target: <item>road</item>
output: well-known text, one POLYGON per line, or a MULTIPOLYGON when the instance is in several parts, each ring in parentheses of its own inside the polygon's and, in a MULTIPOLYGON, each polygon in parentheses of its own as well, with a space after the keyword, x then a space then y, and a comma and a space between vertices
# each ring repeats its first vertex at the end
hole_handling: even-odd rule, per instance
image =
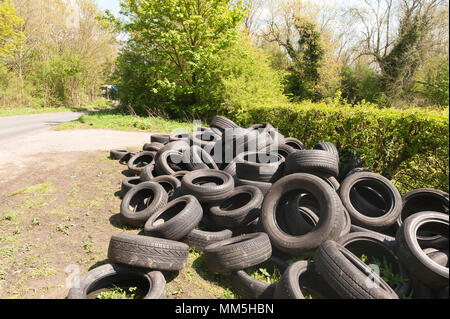
POLYGON ((66 122, 75 120, 85 113, 79 112, 62 112, 60 113, 51 113, 17 116, 0 117, 0 143, 17 138, 23 135, 32 135, 49 129, 51 127, 66 122))

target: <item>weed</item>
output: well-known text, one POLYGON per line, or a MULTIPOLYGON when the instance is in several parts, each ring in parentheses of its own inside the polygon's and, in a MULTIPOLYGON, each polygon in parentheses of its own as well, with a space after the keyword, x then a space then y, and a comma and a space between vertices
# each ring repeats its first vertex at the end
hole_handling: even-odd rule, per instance
POLYGON ((131 287, 127 289, 129 290, 125 290, 119 287, 114 287, 113 289, 99 293, 96 298, 99 299, 138 299, 142 298, 138 292, 137 291, 137 287, 131 287))

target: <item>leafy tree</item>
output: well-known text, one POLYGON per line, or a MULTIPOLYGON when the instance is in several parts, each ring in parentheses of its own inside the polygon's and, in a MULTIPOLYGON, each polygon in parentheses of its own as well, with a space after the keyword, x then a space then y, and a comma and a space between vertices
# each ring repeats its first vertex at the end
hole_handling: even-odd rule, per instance
POLYGON ((118 61, 117 68, 121 86, 124 86, 123 95, 124 100, 128 102, 134 102, 134 107, 141 111, 146 107, 165 106, 172 114, 180 116, 194 105, 213 103, 215 93, 211 91, 216 85, 219 74, 215 69, 215 58, 219 52, 230 47, 236 42, 238 34, 237 29, 244 17, 245 8, 240 1, 216 0, 176 0, 172 1, 156 0, 139 1, 135 0, 122 0, 121 5, 121 13, 126 18, 120 20, 107 13, 106 19, 115 25, 118 30, 128 33, 130 38, 118 61), (134 81, 125 77, 133 69, 139 77, 146 77, 145 85, 138 85, 139 88, 145 87, 146 93, 138 92, 129 85, 134 81), (140 63, 133 65, 129 64, 130 59, 140 63), (146 101, 142 100, 141 96, 146 96, 146 101))
POLYGON ((11 57, 15 51, 17 51, 21 46, 25 38, 24 34, 20 32, 20 28, 23 23, 23 19, 17 16, 16 11, 12 4, 9 0, 0 0, 0 61, 5 58, 11 57))

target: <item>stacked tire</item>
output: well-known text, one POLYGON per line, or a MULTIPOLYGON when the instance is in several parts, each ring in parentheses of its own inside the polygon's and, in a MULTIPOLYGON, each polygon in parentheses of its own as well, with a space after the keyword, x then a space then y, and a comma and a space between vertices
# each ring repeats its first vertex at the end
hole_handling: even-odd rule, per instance
MULTIPOLYGON (((109 264, 102 270, 93 269, 84 276, 82 289, 71 291, 69 297, 84 298, 88 295, 91 281, 115 272, 129 272, 131 277, 153 282, 165 287, 164 277, 160 271, 178 271, 186 267, 190 248, 203 254, 205 263, 210 272, 216 274, 231 273, 231 282, 235 291, 244 298, 285 299, 326 298, 367 299, 430 298, 448 298, 448 235, 449 194, 439 190, 426 188, 414 190, 402 196, 390 180, 361 166, 348 169, 351 165, 341 162, 338 149, 332 142, 319 142, 309 149, 298 139, 284 136, 270 124, 257 124, 245 129, 223 116, 215 116, 209 128, 173 134, 153 134, 142 150, 111 150, 111 157, 127 164, 131 176, 122 181, 120 216, 129 227, 143 230, 140 234, 117 234, 111 238, 108 251, 109 264), (260 267, 281 275, 277 283, 270 283, 255 279, 249 274, 260 267)), ((161 287, 144 295, 150 298, 165 297, 161 287)))

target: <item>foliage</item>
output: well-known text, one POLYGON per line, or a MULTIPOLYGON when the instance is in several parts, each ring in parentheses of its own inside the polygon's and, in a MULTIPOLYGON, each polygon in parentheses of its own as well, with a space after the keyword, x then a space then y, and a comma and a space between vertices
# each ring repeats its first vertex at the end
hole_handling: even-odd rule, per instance
POLYGON ((342 68, 341 73, 341 84, 342 96, 350 103, 355 104, 364 101, 380 104, 383 91, 382 86, 378 74, 363 63, 359 63, 354 66, 349 65, 342 68))
POLYGON ((276 284, 281 278, 281 274, 280 270, 276 267, 273 268, 273 271, 269 272, 266 268, 259 268, 253 267, 246 270, 247 274, 248 274, 253 278, 260 281, 266 282, 272 284, 276 284))
POLYGON ((325 103, 317 103, 305 102, 298 104, 254 106, 235 114, 232 109, 224 113, 243 127, 247 127, 255 123, 270 123, 281 131, 284 135, 298 138, 304 142, 306 146, 312 148, 318 141, 329 141, 334 143, 340 151, 351 146, 356 147, 359 155, 365 163, 365 166, 386 177, 392 179, 401 192, 406 192, 415 188, 426 187, 433 187, 449 192, 449 117, 448 110, 426 110, 415 108, 404 110, 392 108, 381 109, 369 103, 364 103, 354 106, 344 103, 338 97, 325 103))
POLYGON ((100 86, 104 80, 103 65, 110 63, 115 54, 114 33, 96 20, 100 11, 93 0, 76 0, 68 2, 61 0, 12 0, 7 2, 14 6, 19 20, 25 22, 17 24, 17 34, 23 34, 23 40, 20 46, 13 48, 8 56, 3 58, 4 66, 0 66, 0 106, 9 108, 38 107, 79 107, 84 104, 94 101, 99 97, 100 86))
POLYGON ((214 100, 216 83, 220 82, 219 74, 216 70, 216 58, 219 53, 233 45, 237 38, 237 28, 244 16, 245 9, 238 0, 232 5, 228 0, 177 0, 173 1, 151 0, 147 1, 123 0, 121 4, 121 12, 127 19, 119 20, 108 13, 106 19, 111 23, 115 24, 118 29, 129 33, 130 38, 118 61, 118 74, 116 78, 121 81, 120 85, 125 87, 122 97, 126 103, 132 103, 135 109, 142 113, 144 106, 155 107, 162 106, 169 110, 172 115, 180 117, 193 105, 210 103, 214 100), (136 72, 140 80, 137 88, 130 85, 128 75, 131 69, 136 72), (140 91, 134 92, 144 87, 145 93, 140 91), (130 65, 130 60, 137 64, 130 65))
POLYGON ((448 59, 440 57, 428 61, 425 65, 418 73, 418 74, 414 91, 424 98, 426 103, 434 105, 447 106, 449 105, 449 64, 448 59))
POLYGON ((376 258, 372 257, 368 257, 367 255, 363 254, 360 258, 363 262, 369 265, 373 264, 377 266, 380 272, 379 275, 390 287, 394 289, 398 285, 404 283, 407 279, 401 276, 400 274, 394 273, 392 264, 388 263, 386 256, 383 257, 383 261, 381 261, 376 258))
POLYGON ((137 287, 130 287, 126 290, 123 289, 119 287, 114 287, 114 288, 110 290, 104 291, 98 294, 96 298, 99 299, 141 299, 140 294, 136 293, 137 289, 137 287))
POLYGON ((24 22, 22 18, 18 17, 15 8, 9 0, 0 0, 0 63, 4 61, 1 60, 7 57, 11 57, 15 51, 23 49, 23 41, 25 40, 25 36, 20 30, 20 28, 24 22))

